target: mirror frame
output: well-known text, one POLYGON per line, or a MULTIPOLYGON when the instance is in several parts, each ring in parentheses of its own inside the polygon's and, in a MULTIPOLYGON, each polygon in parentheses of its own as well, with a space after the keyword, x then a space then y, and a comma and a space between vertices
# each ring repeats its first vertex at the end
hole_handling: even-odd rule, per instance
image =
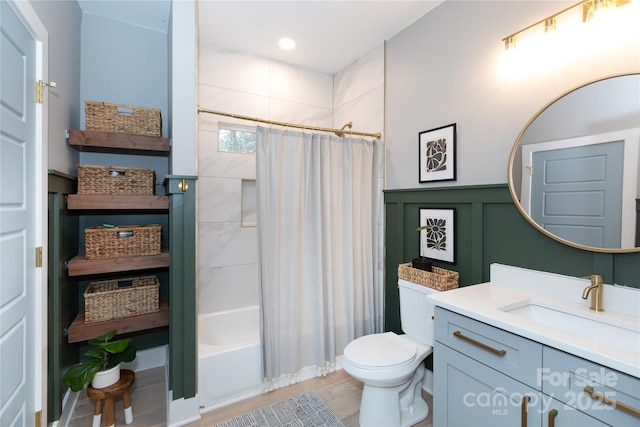
POLYGON ((533 121, 534 121, 548 108, 557 101, 566 96, 582 88, 598 82, 618 77, 636 75, 640 75, 640 73, 623 73, 600 78, 580 85, 561 94, 553 99, 536 112, 526 123, 518 135, 512 147, 509 157, 507 169, 508 188, 514 203, 521 215, 535 228, 552 239, 569 246, 586 251, 605 253, 631 253, 640 252, 640 247, 628 248, 604 248, 588 246, 570 241, 556 235, 543 228, 540 224, 536 223, 523 208, 518 197, 514 187, 513 173, 514 159, 520 145, 521 139, 533 121))

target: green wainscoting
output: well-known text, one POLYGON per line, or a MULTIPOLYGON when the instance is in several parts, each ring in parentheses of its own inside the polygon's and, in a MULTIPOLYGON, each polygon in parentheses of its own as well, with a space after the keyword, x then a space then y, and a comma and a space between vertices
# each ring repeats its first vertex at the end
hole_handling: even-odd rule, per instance
POLYGON ((66 208, 66 195, 76 193, 76 178, 62 173, 50 170, 48 174, 48 261, 47 324, 48 347, 47 352, 47 422, 52 422, 59 419, 61 414, 62 402, 66 388, 62 383, 62 374, 70 366, 78 361, 78 353, 75 347, 67 343, 66 330, 76 316, 78 304, 77 291, 77 283, 69 278, 66 273, 65 262, 77 253, 78 241, 78 216, 69 214, 66 208))
POLYGON ((584 276, 594 273, 602 274, 606 284, 616 283, 640 288, 640 252, 620 254, 590 252, 564 245, 542 234, 524 219, 514 204, 506 184, 469 186, 388 190, 384 191, 385 215, 385 329, 401 333, 397 284, 397 264, 408 262, 419 254, 419 233, 415 230, 419 223, 419 208, 456 208, 455 244, 456 248, 456 264, 435 261, 434 265, 460 272, 460 287, 489 281, 491 263, 498 263, 574 276, 584 276))
POLYGON ((193 398, 196 394, 197 373, 196 279, 196 177, 169 175, 165 181, 169 203, 169 218, 170 284, 170 315, 169 388, 172 392, 172 400, 193 398))

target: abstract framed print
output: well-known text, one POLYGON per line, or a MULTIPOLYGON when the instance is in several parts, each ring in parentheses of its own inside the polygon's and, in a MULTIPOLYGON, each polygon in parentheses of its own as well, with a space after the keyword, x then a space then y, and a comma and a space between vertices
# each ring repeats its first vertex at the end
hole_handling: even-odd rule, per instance
POLYGON ((456 180, 456 123, 419 133, 419 183, 438 181, 456 180))
POLYGON ((456 260, 455 253, 455 208, 444 208, 440 209, 420 208, 419 213, 419 227, 426 226, 428 227, 420 231, 420 255, 422 256, 455 264, 456 260))

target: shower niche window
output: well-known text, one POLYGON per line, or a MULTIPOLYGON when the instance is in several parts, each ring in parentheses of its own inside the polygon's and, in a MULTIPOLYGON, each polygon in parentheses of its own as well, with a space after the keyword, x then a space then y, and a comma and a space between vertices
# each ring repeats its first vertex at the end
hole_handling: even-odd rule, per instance
POLYGON ((255 126, 248 126, 219 122, 218 125, 218 151, 223 152, 250 154, 255 154, 256 150, 256 131, 255 126))
POLYGON ((242 205, 241 210, 241 227, 257 227, 257 195, 256 180, 242 179, 242 194, 241 201, 242 205))

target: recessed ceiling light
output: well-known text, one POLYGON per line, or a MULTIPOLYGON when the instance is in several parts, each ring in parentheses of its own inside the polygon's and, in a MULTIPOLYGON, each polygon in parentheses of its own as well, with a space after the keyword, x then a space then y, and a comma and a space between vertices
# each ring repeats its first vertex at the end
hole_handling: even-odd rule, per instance
POLYGON ((295 41, 289 38, 281 38, 278 43, 280 47, 281 48, 285 50, 290 50, 294 48, 296 44, 295 41))

